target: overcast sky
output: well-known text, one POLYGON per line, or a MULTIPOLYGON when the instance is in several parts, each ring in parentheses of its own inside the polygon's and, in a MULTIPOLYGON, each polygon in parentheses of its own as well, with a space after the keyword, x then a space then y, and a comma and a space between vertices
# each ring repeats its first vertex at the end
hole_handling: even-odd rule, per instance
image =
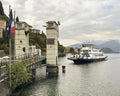
POLYGON ((11 4, 12 9, 16 11, 16 15, 19 16, 20 20, 25 21, 29 24, 33 26, 33 28, 39 29, 44 31, 45 33, 45 29, 41 26, 45 25, 45 22, 50 21, 60 21, 61 25, 60 26, 59 39, 61 43, 62 44, 66 46, 69 45, 82 42, 88 40, 88 41, 95 40, 100 40, 119 39, 120 41, 120 0, 1 0, 3 4, 3 5, 6 15, 8 15, 9 4, 10 6, 11 4))

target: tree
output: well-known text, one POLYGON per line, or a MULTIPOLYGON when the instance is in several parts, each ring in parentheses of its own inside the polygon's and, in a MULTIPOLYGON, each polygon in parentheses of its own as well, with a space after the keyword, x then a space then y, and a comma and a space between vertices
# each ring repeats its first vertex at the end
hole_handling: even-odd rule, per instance
POLYGON ((80 49, 78 49, 78 54, 80 54, 80 49))
POLYGON ((1 44, 1 50, 2 48, 7 55, 9 53, 9 49, 8 44, 1 44))
POLYGON ((0 3, 0 19, 7 21, 8 21, 8 17, 5 15, 4 11, 1 0, 0 3))
POLYGON ((69 52, 73 54, 74 53, 75 53, 74 49, 72 48, 70 48, 69 52))
POLYGON ((61 46, 58 42, 58 52, 63 53, 65 53, 65 48, 62 44, 61 46))
POLYGON ((31 81, 32 76, 30 72, 28 72, 26 68, 26 64, 24 64, 21 62, 15 62, 15 63, 11 65, 11 87, 13 91, 16 87, 17 87, 21 85, 25 84, 31 81))
POLYGON ((16 22, 19 22, 19 17, 17 15, 16 20, 16 22))
POLYGON ((29 40, 31 41, 29 41, 31 45, 37 45, 37 48, 41 48, 42 51, 45 51, 46 47, 46 36, 43 32, 42 34, 30 33, 29 36, 29 40))
MULTIPOLYGON (((31 33, 29 35, 30 39, 29 40, 31 41, 29 41, 31 45, 36 45, 37 48, 42 48, 40 49, 44 52, 46 52, 46 36, 43 32, 43 30, 41 34, 31 33)), ((65 51, 65 47, 59 43, 59 40, 58 42, 58 50, 60 53, 64 53, 65 51)))
POLYGON ((38 43, 35 43, 35 45, 37 49, 41 49, 41 48, 38 43))
POLYGON ((2 2, 0 0, 0 15, 4 16, 2 15, 4 15, 3 5, 2 7, 2 2))

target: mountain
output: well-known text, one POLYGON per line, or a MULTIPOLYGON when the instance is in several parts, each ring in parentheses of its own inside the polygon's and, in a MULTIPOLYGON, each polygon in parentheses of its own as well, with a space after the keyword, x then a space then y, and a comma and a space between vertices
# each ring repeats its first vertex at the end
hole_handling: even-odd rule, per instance
POLYGON ((109 48, 102 48, 101 51, 105 53, 118 53, 109 48))
POLYGON ((106 41, 98 40, 94 41, 96 40, 92 41, 85 41, 81 43, 74 44, 67 47, 77 48, 81 48, 82 46, 82 44, 91 44, 96 45, 96 46, 101 44, 105 42, 106 41))
MULTIPOLYGON (((113 53, 120 52, 120 40, 114 40, 102 41, 98 40, 100 41, 94 41, 86 42, 88 41, 84 42, 85 43, 89 44, 93 44, 98 48, 100 48, 103 52, 108 53, 113 53)), ((68 47, 77 48, 81 48, 83 43, 82 43, 78 43, 73 45, 68 46, 68 47)))
POLYGON ((110 40, 106 42, 99 45, 98 46, 100 49, 105 48, 109 48, 115 52, 120 52, 120 40, 110 40))
POLYGON ((82 46, 82 44, 80 43, 76 43, 78 44, 74 44, 66 47, 75 48, 81 48, 82 46))

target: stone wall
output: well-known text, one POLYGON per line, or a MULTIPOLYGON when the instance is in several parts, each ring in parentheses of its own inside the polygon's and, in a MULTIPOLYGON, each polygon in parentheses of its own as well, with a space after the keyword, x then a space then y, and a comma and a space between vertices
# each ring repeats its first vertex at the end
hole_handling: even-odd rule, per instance
POLYGON ((0 57, 6 56, 5 55, 4 50, 0 50, 0 57))
POLYGON ((0 96, 9 96, 10 92, 9 86, 5 83, 4 82, 0 82, 0 96))

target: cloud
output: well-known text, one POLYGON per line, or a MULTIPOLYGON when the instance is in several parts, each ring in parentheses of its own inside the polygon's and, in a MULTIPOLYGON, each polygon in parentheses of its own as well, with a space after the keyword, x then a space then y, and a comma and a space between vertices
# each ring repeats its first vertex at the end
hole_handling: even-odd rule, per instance
POLYGON ((60 31, 60 40, 62 40, 70 41, 65 44, 64 42, 64 45, 72 44, 73 42, 76 43, 81 41, 93 39, 98 40, 98 39, 102 40, 102 39, 106 40, 111 38, 112 39, 119 39, 120 37, 119 31, 117 30, 120 30, 120 18, 119 20, 120 14, 120 1, 118 0, 73 0, 64 0, 63 2, 60 0, 7 0, 3 1, 3 4, 6 14, 8 14, 8 6, 10 3, 12 7, 15 11, 16 9, 16 15, 18 15, 20 19, 20 20, 25 21, 32 25, 35 29, 36 28, 43 30, 42 26, 46 23, 45 22, 52 20, 59 21, 61 22, 60 31))
POLYGON ((80 41, 72 39, 59 39, 61 44, 62 44, 67 47, 68 46, 71 44, 71 45, 77 43, 82 43, 80 41))

